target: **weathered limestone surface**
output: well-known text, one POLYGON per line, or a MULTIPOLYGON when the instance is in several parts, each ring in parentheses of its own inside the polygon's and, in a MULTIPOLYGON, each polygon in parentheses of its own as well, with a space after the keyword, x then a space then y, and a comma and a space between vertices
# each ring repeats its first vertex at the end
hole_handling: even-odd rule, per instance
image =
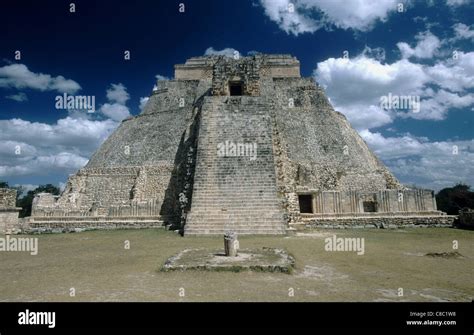
POLYGON ((238 272, 245 271, 268 272, 277 272, 291 274, 295 266, 295 259, 283 249, 264 247, 260 249, 243 249, 234 257, 229 257, 224 254, 221 249, 214 250, 204 249, 186 249, 169 258, 161 268, 163 272, 174 271, 202 270, 205 271, 227 271, 238 272))
POLYGON ((13 189, 0 188, 0 234, 7 234, 16 233, 20 229, 18 216, 21 209, 22 208, 16 207, 16 197, 17 191, 13 189))
POLYGON ((229 257, 233 257, 237 256, 239 247, 239 243, 237 237, 237 235, 233 232, 227 232, 224 236, 224 245, 225 255, 229 257))
POLYGON ((433 191, 420 189, 414 190, 391 190, 386 189, 377 191, 314 191, 304 190, 299 193, 304 194, 312 195, 312 201, 313 211, 315 215, 320 214, 325 216, 340 215, 346 215, 350 213, 355 216, 360 214, 367 213, 367 205, 373 204, 373 210, 377 213, 390 213, 407 212, 425 214, 439 214, 436 208, 436 203, 433 191))
POLYGON ((109 228, 158 226, 163 225, 183 231, 186 235, 219 234, 232 230, 239 234, 283 234, 308 218, 321 223, 336 217, 366 220, 366 216, 393 219, 394 213, 404 217, 400 224, 410 224, 407 218, 413 217, 416 222, 430 217, 429 224, 444 224, 448 218, 437 211, 433 193, 428 190, 410 190, 403 186, 374 155, 343 115, 333 109, 321 88, 310 78, 300 78, 298 59, 287 55, 259 55, 234 59, 222 56, 194 57, 175 67, 175 79, 160 80, 141 114, 123 121, 116 131, 103 143, 85 167, 69 178, 66 188, 58 198, 43 193, 35 199, 30 226, 39 229, 109 228), (255 156, 244 153, 222 155, 218 148, 228 142, 243 146, 248 145, 255 147, 255 156))
POLYGON ((296 225, 297 229, 326 228, 390 228, 413 227, 451 227, 457 216, 446 215, 440 216, 419 216, 414 213, 412 215, 402 216, 376 216, 372 217, 368 216, 362 217, 351 217, 325 218, 311 218, 303 219, 301 225, 296 225))

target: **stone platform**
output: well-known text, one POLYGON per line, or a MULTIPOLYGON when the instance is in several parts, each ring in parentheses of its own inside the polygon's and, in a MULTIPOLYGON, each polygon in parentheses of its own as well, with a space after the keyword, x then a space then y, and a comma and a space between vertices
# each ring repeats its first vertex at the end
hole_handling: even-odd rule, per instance
POLYGON ((227 257, 222 249, 217 249, 213 250, 207 249, 185 249, 176 255, 169 258, 161 269, 161 271, 179 271, 194 270, 217 271, 228 271, 237 272, 246 271, 291 273, 294 267, 295 259, 283 249, 269 248, 264 247, 260 249, 240 249, 236 257, 227 257))
POLYGON ((421 227, 452 227, 456 216, 451 215, 419 216, 389 215, 384 216, 347 217, 316 218, 312 217, 303 218, 301 223, 299 224, 292 225, 292 227, 298 230, 304 230, 316 228, 398 228, 421 227))
POLYGON ((90 217, 86 216, 82 217, 62 216, 64 217, 33 217, 27 218, 22 226, 22 232, 31 234, 38 233, 57 233, 78 232, 90 230, 126 229, 143 229, 156 228, 165 229, 163 220, 158 216, 146 216, 140 217, 136 216, 124 217, 90 217))

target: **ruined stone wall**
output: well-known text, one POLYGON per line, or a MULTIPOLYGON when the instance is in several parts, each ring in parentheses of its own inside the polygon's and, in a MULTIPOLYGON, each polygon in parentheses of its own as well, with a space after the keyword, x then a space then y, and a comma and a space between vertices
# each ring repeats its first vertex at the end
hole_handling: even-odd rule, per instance
POLYGON ((12 232, 19 227, 18 223, 19 221, 18 217, 20 208, 19 210, 11 209, 6 209, 0 208, 0 234, 8 234, 12 232))
POLYGON ((17 192, 15 189, 1 188, 0 189, 0 208, 9 208, 16 207, 16 196, 17 192))
POLYGON ((159 215, 161 205, 164 200, 174 166, 172 162, 162 162, 155 166, 133 167, 128 168, 124 167, 82 169, 75 175, 70 178, 65 190, 59 199, 49 194, 41 194, 36 197, 33 206, 32 216, 83 216, 106 215, 117 216, 126 215, 159 215))
POLYGON ((398 228, 421 227, 451 227, 455 219, 455 216, 442 215, 440 216, 395 216, 375 217, 353 218, 349 217, 339 218, 315 218, 303 220, 304 228, 308 229, 317 228, 344 228, 398 228))
POLYGON ((100 217, 86 216, 82 217, 54 216, 34 217, 30 218, 29 224, 24 226, 22 232, 25 233, 57 233, 78 232, 90 230, 128 229, 138 229, 159 228, 163 228, 163 222, 159 216, 121 216, 115 216, 100 217))
POLYGON ((6 234, 13 233, 19 229, 18 215, 21 208, 16 207, 16 197, 17 191, 14 189, 0 188, 0 234, 6 234))

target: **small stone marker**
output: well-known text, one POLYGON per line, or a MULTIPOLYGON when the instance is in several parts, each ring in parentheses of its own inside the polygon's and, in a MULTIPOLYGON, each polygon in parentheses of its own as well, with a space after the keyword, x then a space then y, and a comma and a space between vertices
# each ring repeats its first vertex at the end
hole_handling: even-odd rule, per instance
POLYGON ((237 256, 237 252, 239 247, 239 243, 237 239, 237 234, 234 232, 226 232, 224 235, 224 241, 225 255, 230 257, 234 257, 237 256))

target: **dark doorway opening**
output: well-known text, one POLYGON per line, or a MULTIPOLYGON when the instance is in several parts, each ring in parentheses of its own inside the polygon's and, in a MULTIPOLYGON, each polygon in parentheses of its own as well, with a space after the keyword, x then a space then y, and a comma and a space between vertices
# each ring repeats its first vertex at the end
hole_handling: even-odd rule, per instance
POLYGON ((364 212, 376 212, 377 210, 377 202, 373 201, 365 201, 364 200, 363 205, 364 212))
POLYGON ((242 96, 243 94, 243 83, 241 82, 230 82, 229 85, 229 91, 231 96, 242 96))
POLYGON ((299 200, 300 213, 313 213, 312 199, 312 195, 300 195, 298 196, 299 200))

